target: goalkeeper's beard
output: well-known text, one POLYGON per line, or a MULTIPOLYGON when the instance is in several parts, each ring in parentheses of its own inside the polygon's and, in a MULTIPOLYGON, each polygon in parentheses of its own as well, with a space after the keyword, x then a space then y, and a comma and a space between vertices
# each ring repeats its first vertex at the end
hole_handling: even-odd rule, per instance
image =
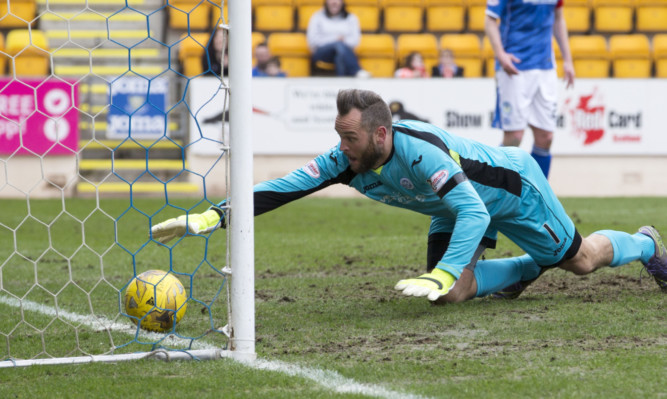
POLYGON ((368 145, 364 151, 358 159, 358 166, 356 167, 351 166, 351 169, 355 172, 361 174, 375 168, 377 164, 382 158, 383 155, 381 147, 379 146, 371 139, 368 145))

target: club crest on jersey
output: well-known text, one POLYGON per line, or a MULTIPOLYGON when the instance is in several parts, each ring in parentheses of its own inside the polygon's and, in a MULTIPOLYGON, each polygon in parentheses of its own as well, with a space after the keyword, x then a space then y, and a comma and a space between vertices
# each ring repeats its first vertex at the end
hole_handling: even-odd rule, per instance
POLYGON ((400 185, 404 188, 408 190, 410 190, 414 189, 414 185, 408 178, 404 177, 400 179, 400 185))
POLYGON ((316 179, 320 177, 320 173, 319 168, 315 160, 311 160, 302 168, 308 175, 316 179))
POLYGON ((427 181, 431 186, 434 192, 438 192, 444 185, 448 177, 448 171, 446 170, 440 170, 432 175, 427 181))

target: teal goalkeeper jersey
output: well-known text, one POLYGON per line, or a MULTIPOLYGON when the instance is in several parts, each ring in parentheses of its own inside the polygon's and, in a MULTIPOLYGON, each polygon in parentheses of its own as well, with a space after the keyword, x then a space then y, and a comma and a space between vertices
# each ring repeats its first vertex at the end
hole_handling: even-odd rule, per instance
POLYGON ((488 230, 495 239, 495 231, 503 229, 493 224, 517 217, 522 189, 522 181, 517 163, 508 153, 518 149, 495 148, 451 134, 433 125, 416 121, 401 120, 393 124, 393 149, 389 160, 380 168, 359 175, 350 169, 348 159, 340 149, 340 144, 284 177, 260 183, 254 187, 255 215, 258 215, 336 183, 349 185, 371 199, 390 205, 408 209, 449 222, 452 235, 448 249, 437 267, 449 272, 458 278, 463 270, 471 261, 479 243, 488 230))

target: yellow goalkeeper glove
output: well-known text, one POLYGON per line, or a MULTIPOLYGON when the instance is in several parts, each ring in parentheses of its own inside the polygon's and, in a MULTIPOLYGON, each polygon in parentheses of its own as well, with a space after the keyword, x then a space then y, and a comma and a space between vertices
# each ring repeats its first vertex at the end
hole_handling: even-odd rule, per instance
POLYGON ((200 214, 195 214, 183 215, 176 218, 169 219, 154 226, 151 229, 152 238, 163 244, 168 242, 175 238, 184 236, 187 233, 195 235, 207 234, 221 227, 225 228, 224 221, 224 215, 221 209, 217 208, 212 208, 200 214))
POLYGON ((404 295, 418 297, 427 296, 430 301, 435 301, 442 296, 446 295, 455 285, 456 279, 452 274, 441 269, 436 268, 429 273, 424 274, 418 277, 399 281, 396 285, 394 289, 402 291, 404 295))

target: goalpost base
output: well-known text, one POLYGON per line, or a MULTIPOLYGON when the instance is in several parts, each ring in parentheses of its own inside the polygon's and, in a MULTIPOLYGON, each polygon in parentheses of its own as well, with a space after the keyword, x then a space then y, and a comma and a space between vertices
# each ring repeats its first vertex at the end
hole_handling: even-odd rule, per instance
POLYGON ((215 360, 225 358, 230 358, 237 361, 244 362, 256 360, 256 353, 225 350, 221 349, 202 349, 200 350, 172 351, 164 350, 157 350, 150 352, 110 355, 97 355, 62 358, 36 359, 30 359, 10 360, 0 361, 0 369, 5 368, 34 366, 37 365, 61 365, 95 363, 111 363, 123 361, 147 359, 154 359, 166 361, 201 360, 215 360))

